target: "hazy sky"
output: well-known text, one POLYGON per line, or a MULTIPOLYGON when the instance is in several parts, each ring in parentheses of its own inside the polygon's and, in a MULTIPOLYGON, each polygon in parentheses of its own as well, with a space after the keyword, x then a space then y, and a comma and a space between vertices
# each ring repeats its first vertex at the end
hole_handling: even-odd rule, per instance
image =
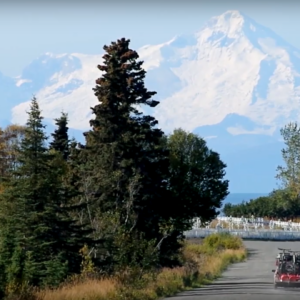
POLYGON ((10 76, 17 76, 25 66, 38 56, 46 52, 60 53, 75 52, 90 54, 102 53, 103 45, 122 37, 130 38, 132 48, 136 49, 146 44, 156 44, 168 41, 177 34, 197 32, 212 16, 221 14, 227 10, 237 9, 241 11, 263 25, 267 26, 296 47, 300 48, 300 1, 294 0, 251 0, 166 0, 112 0, 108 1, 84 0, 47 0, 2 0, 0 4, 0 72, 10 76))

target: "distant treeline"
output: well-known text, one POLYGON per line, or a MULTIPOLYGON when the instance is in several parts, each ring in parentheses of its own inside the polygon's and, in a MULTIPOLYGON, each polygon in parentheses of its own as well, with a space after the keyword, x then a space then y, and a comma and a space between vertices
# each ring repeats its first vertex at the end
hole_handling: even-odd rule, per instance
POLYGON ((253 215, 257 217, 277 218, 286 219, 292 219, 300 217, 300 205, 295 205, 291 198, 286 190, 277 190, 272 192, 269 196, 265 196, 254 199, 247 201, 243 201, 242 203, 234 205, 230 203, 225 204, 223 209, 223 213, 227 216, 238 217, 244 216, 245 217, 250 217, 253 215))
POLYGON ((269 195, 248 201, 244 201, 240 204, 233 205, 229 203, 225 205, 223 211, 225 215, 235 217, 256 215, 258 217, 281 218, 291 219, 300 218, 300 129, 296 121, 288 124, 281 129, 281 133, 286 147, 282 151, 282 156, 286 166, 279 166, 277 169, 277 173, 276 178, 281 181, 281 186, 279 189, 272 191, 269 195))

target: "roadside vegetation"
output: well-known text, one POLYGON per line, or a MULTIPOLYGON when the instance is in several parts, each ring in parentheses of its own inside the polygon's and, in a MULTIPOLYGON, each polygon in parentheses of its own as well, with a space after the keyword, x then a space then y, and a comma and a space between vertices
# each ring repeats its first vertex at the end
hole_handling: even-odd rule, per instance
POLYGON ((48 289, 34 293, 35 299, 44 300, 79 300, 83 299, 88 300, 117 300, 121 299, 136 300, 155 300, 164 297, 171 296, 181 291, 202 286, 209 283, 219 277, 224 270, 231 264, 245 260, 247 254, 241 239, 227 234, 214 234, 204 239, 198 243, 187 241, 183 243, 182 252, 182 266, 173 268, 164 268, 155 273, 148 274, 144 274, 141 279, 130 284, 124 285, 115 277, 100 280, 94 279, 75 280, 54 290, 48 289))
POLYGON ((193 218, 200 217, 203 222, 213 220, 228 193, 228 181, 224 179, 226 166, 217 153, 208 148, 204 139, 194 134, 178 129, 167 135, 160 129, 156 118, 141 112, 151 108, 159 109, 159 102, 153 99, 156 92, 148 91, 144 84, 146 74, 136 52, 129 47, 130 40, 121 39, 104 47, 103 65, 98 65, 100 79, 95 80, 94 94, 98 102, 91 110, 90 130, 84 133, 85 143, 81 144, 68 136, 68 115, 63 113, 55 119, 56 129, 49 138, 46 134, 42 113, 37 99, 33 97, 25 126, 12 125, 0 130, 0 299, 33 299, 33 294, 45 299, 96 299, 114 297, 118 299, 138 299, 140 293, 151 299, 197 284, 217 275, 227 263, 243 257, 244 250, 230 246, 232 237, 213 237, 196 246, 185 244, 184 232, 192 228, 193 218), (224 245, 215 249, 210 243, 215 238, 216 245, 224 245))
POLYGON ((282 156, 285 166, 278 166, 276 177, 279 180, 280 184, 278 189, 272 191, 268 196, 262 197, 248 201, 243 201, 242 203, 235 205, 229 203, 225 205, 223 211, 225 215, 235 217, 250 217, 253 215, 257 217, 264 217, 269 219, 274 218, 285 220, 300 221, 300 128, 297 122, 291 122, 283 127, 281 130, 281 135, 286 147, 282 151, 282 156))

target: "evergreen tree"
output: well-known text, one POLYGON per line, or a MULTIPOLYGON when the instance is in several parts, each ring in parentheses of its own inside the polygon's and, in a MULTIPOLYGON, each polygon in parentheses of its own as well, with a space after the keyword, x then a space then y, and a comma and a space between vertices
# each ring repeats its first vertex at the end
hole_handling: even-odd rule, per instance
POLYGON ((55 119, 57 127, 57 128, 54 133, 52 133, 53 140, 50 144, 50 149, 53 149, 59 152, 63 155, 64 160, 67 160, 70 153, 69 146, 70 142, 68 134, 68 119, 67 114, 63 113, 62 113, 61 117, 57 119, 55 119))
POLYGON ((18 168, 13 172, 13 176, 1 197, 0 220, 2 229, 0 235, 1 240, 7 241, 8 237, 13 242, 0 245, 0 265, 5 266, 6 286, 10 286, 16 282, 28 282, 28 284, 38 286, 47 284, 54 285, 71 273, 80 271, 80 256, 79 251, 87 241, 84 237, 86 233, 71 219, 69 213, 72 208, 68 203, 69 194, 61 179, 64 171, 58 164, 57 155, 49 153, 46 144, 47 139, 42 122, 42 118, 37 101, 34 97, 30 109, 24 138, 21 143, 18 155, 18 168), (8 252, 12 256, 7 259, 8 252), (16 262, 19 262, 16 270, 16 262))
POLYGON ((159 242, 169 234, 161 230, 168 218, 169 197, 166 197, 166 182, 168 170, 168 157, 166 149, 162 145, 163 132, 155 126, 159 123, 153 117, 143 115, 136 107, 144 105, 154 107, 159 103, 151 98, 157 93, 148 91, 144 85, 145 72, 142 68, 143 61, 137 62, 138 54, 129 48, 129 40, 123 39, 104 47, 105 52, 103 65, 98 65, 99 70, 104 72, 103 76, 96 80, 95 94, 100 103, 91 109, 95 117, 90 122, 92 129, 86 133, 86 145, 82 151, 82 158, 85 163, 84 170, 85 174, 83 187, 90 186, 85 192, 90 206, 90 211, 85 215, 93 221, 95 231, 99 237, 111 238, 111 248, 108 252, 117 264, 127 264, 137 259, 129 244, 135 239, 145 239, 153 248, 153 240, 159 246, 159 242), (128 250, 124 244, 119 245, 122 240, 128 245, 128 250))

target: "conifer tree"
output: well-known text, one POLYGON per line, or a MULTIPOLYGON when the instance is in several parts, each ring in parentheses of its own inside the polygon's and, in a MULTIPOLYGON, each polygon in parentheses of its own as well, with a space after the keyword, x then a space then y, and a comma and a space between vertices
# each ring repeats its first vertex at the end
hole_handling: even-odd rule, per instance
POLYGON ((24 138, 21 143, 18 155, 18 167, 13 173, 12 178, 4 192, 1 196, 0 219, 2 230, 0 234, 1 240, 8 241, 0 246, 0 265, 4 266, 6 277, 6 286, 22 281, 35 286, 46 285, 55 285, 72 272, 80 272, 80 256, 79 251, 87 241, 85 237, 85 232, 70 218, 69 211, 73 208, 68 205, 66 187, 62 185, 61 180, 63 170, 54 163, 56 155, 49 153, 46 143, 47 139, 42 122, 42 118, 37 100, 33 97, 31 105, 24 138), (18 269, 14 267, 18 260, 18 269), (9 252, 12 257, 8 259, 9 252))
MULTIPOLYGON (((65 197, 68 203, 71 198, 75 199, 80 193, 74 185, 73 175, 72 171, 72 167, 69 160, 69 157, 71 153, 72 144, 77 142, 74 140, 69 140, 68 129, 68 118, 66 113, 62 113, 60 118, 55 119, 57 127, 52 135, 53 139, 50 143, 50 151, 53 156, 53 167, 61 170, 61 182, 64 187, 65 197)), ((75 203, 77 202, 71 201, 75 203)))
POLYGON ((57 127, 57 128, 54 133, 51 134, 53 138, 52 142, 50 144, 50 148, 55 150, 59 152, 63 155, 63 159, 67 161, 69 154, 69 146, 70 142, 68 134, 68 118, 66 113, 62 113, 61 117, 56 119, 55 119, 57 127))
MULTIPOLYGON (((95 94, 100 103, 91 109, 95 117, 90 122, 92 129, 86 133, 86 146, 82 151, 85 156, 85 182, 89 179, 89 188, 87 194, 95 230, 102 234, 111 232, 111 238, 120 242, 125 235, 128 243, 134 239, 144 239, 152 245, 154 240, 158 246, 165 233, 161 232, 162 225, 168 218, 167 208, 169 204, 169 199, 166 195, 166 179, 168 171, 168 157, 166 149, 160 145, 164 133, 156 127, 158 123, 154 117, 144 115, 138 110, 138 106, 145 106, 155 107, 159 102, 152 99, 156 92, 149 92, 144 85, 145 72, 142 68, 143 61, 137 61, 139 54, 129 48, 129 41, 123 38, 105 47, 104 65, 98 65, 98 69, 104 72, 103 76, 96 80, 95 94), (106 223, 101 222, 106 218, 106 223)), ((121 264, 120 257, 126 257, 126 263, 130 262, 135 254, 132 250, 124 250, 126 246, 116 245, 119 255, 116 259, 121 264)))

